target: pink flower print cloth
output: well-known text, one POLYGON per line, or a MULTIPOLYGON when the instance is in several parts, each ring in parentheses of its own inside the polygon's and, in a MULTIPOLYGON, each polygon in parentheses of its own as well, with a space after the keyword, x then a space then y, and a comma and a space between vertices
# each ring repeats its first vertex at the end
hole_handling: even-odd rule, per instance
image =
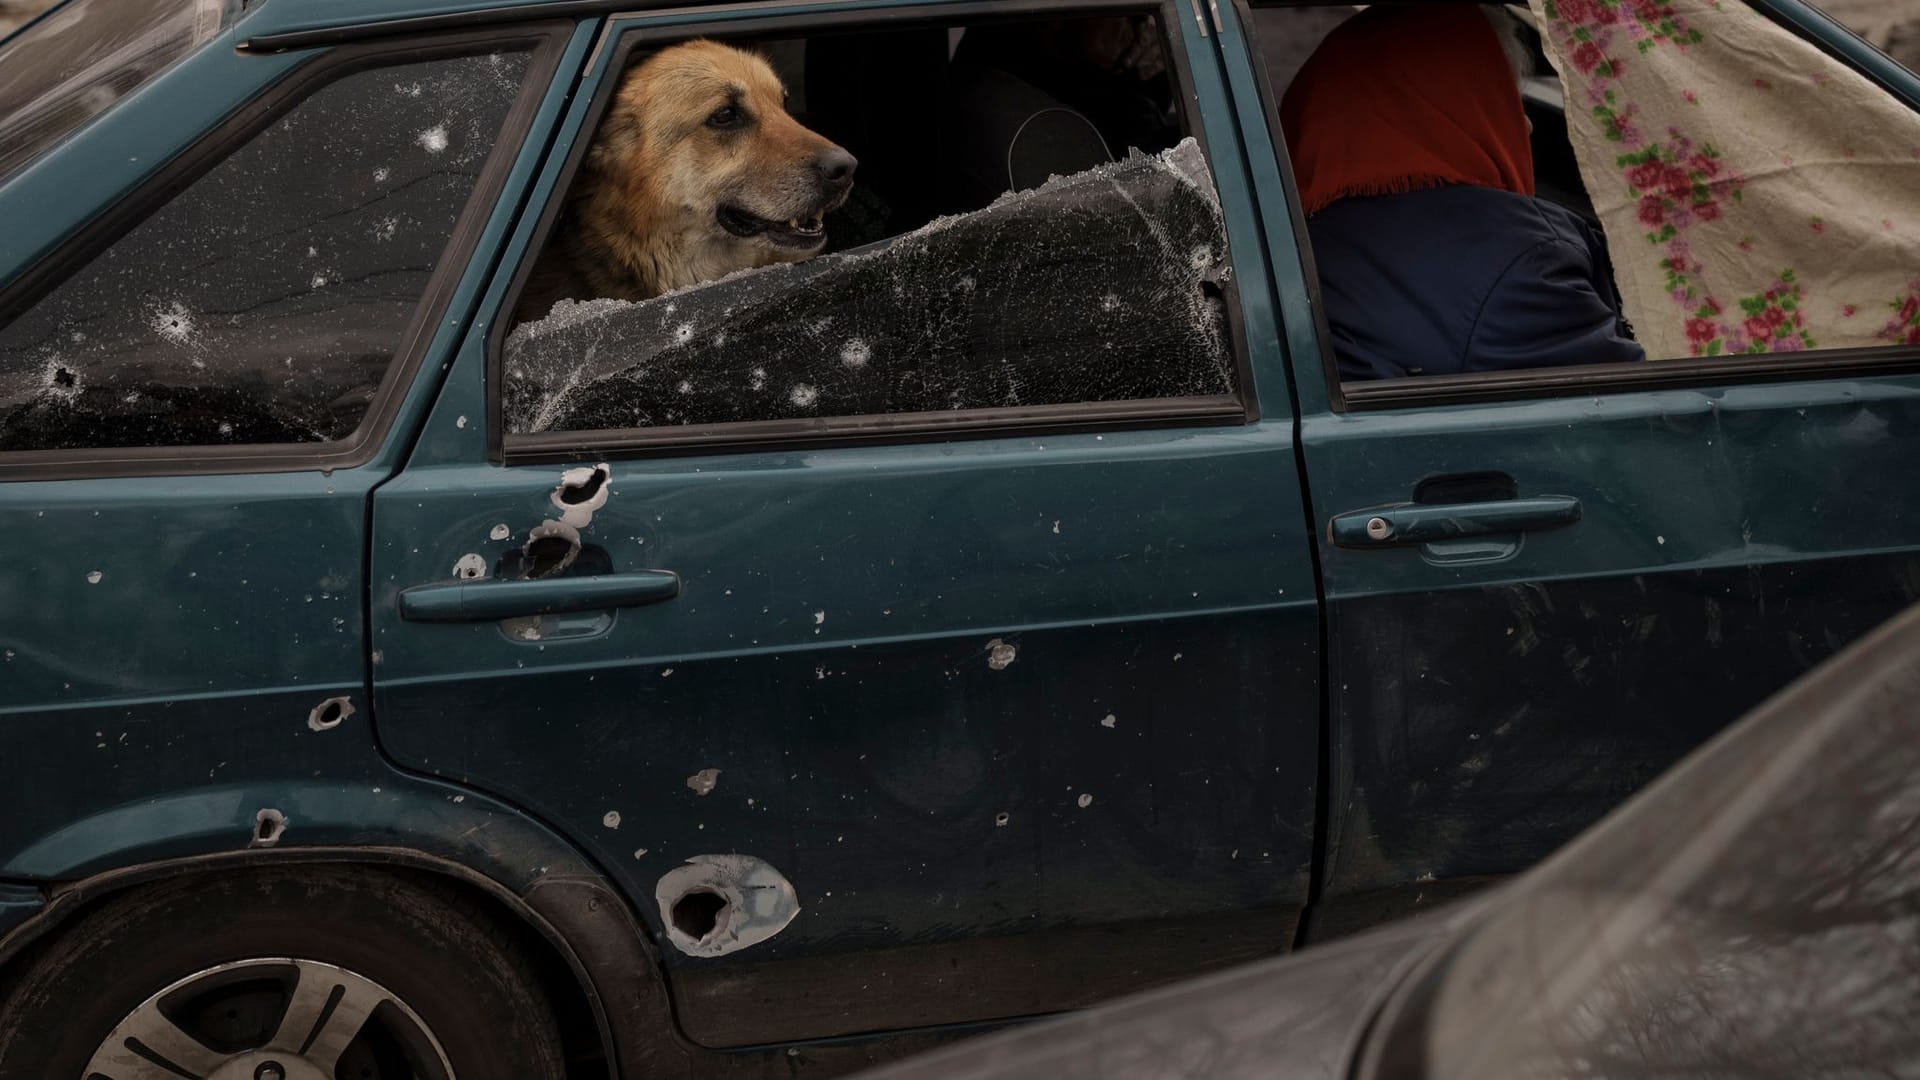
POLYGON ((1736 0, 1529 0, 1549 57, 1561 76, 1572 144, 1609 245, 1626 316, 1652 360, 1920 343, 1920 116, 1858 74, 1736 0))

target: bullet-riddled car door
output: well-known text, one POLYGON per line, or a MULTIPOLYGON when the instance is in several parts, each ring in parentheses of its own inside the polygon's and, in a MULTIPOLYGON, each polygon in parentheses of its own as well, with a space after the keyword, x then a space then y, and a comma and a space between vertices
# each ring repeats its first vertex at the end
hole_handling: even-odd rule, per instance
MULTIPOLYGON (((1210 171, 1201 140, 1230 147, 1232 131, 1207 124, 1162 154, 1133 157, 892 241, 639 304, 576 306, 513 333, 482 321, 465 344, 409 468, 377 494, 374 517, 375 705, 384 745, 404 763, 506 795, 569 832, 623 885, 662 949, 682 1026, 701 1043, 730 1045, 1046 1012, 1288 945, 1307 888, 1318 761, 1318 621, 1291 428, 1269 308, 1237 276, 1258 279, 1260 260, 1227 263, 1227 241, 1252 227, 1233 155, 1210 171)), ((805 35, 808 18, 682 26, 663 16, 615 22, 541 184, 550 199, 563 188, 639 27, 656 36, 805 35)), ((1219 100, 1210 44, 1179 33, 1172 8, 1141 7, 1178 59, 1183 92, 1219 100)), ((507 311, 552 215, 523 224, 488 303, 507 311)), ((911 10, 868 43, 896 56, 923 27, 942 51, 950 28, 911 10)))

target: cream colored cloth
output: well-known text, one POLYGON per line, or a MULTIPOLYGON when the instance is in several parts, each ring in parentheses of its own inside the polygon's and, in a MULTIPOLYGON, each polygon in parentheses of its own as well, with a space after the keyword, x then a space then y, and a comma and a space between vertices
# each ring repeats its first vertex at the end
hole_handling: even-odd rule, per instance
POLYGON ((1920 343, 1920 117, 1860 75, 1735 0, 1529 0, 1549 56, 1561 75, 1572 142, 1609 245, 1625 312, 1651 359, 1920 343))

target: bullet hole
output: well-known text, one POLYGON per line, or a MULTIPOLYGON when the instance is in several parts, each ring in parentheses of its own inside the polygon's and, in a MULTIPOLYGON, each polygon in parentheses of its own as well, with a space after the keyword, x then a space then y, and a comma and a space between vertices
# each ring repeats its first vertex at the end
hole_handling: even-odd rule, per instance
POLYGON ((172 344, 183 345, 190 343, 195 338, 196 328, 190 312, 183 304, 177 302, 163 310, 157 310, 152 314, 150 325, 154 332, 172 344))
POLYGON ((495 525, 490 532, 490 539, 497 541, 508 540, 511 536, 511 529, 504 523, 500 523, 495 525))
POLYGON ((1077 798, 1077 805, 1083 809, 1091 805, 1094 797, 1090 794, 1084 793, 1077 798))
POLYGON ((603 826, 609 829, 618 829, 622 820, 622 815, 617 811, 609 811, 603 817, 603 826))
POLYGON ((717 780, 720 770, 716 768, 706 768, 687 778, 686 783, 687 787, 697 795, 704 796, 710 794, 717 785, 717 780))
MULTIPOLYGON (((81 379, 79 373, 54 358, 45 364, 40 373, 43 394, 55 400, 67 403, 75 401, 81 393, 81 379)), ((137 400, 137 391, 126 400, 132 401, 137 400)))
POLYGON ((263 808, 257 811, 249 847, 270 847, 276 844, 282 836, 287 826, 287 819, 281 811, 273 808, 263 808))
POLYGON ((88 584, 99 584, 103 579, 103 573, 98 570, 94 570, 87 573, 85 577, 88 584))
POLYGON ((307 723, 310 729, 317 732, 329 730, 337 727, 356 711, 349 698, 344 695, 324 700, 310 712, 307 723))
POLYGON ((588 467, 580 467, 563 472, 560 483, 552 493, 551 502, 561 510, 562 522, 578 528, 583 528, 590 524, 594 513, 606 504, 610 491, 609 486, 611 475, 610 466, 603 463, 588 467))
POLYGON ((1115 727, 1117 722, 1117 718, 1115 714, 1110 713, 1103 717, 1100 722, 1101 726, 1111 729, 1115 727))
POLYGON ((655 887, 655 899, 670 942, 686 955, 709 957, 727 954, 764 941, 782 931, 797 915, 801 907, 792 884, 772 866, 755 857, 738 854, 697 855, 662 876, 655 887))
POLYGON ((536 539, 528 544, 525 550, 530 558, 529 577, 536 578, 547 576, 564 568, 575 554, 578 548, 561 537, 550 536, 536 539))
POLYGON ((675 928, 698 943, 703 943, 720 927, 720 920, 728 905, 725 898, 714 892, 702 889, 687 893, 672 905, 672 917, 675 928))
POLYGON ((476 553, 470 553, 463 555, 453 566, 453 576, 458 579, 469 580, 485 577, 487 570, 486 560, 480 555, 476 553))
POLYGON ((583 481, 575 482, 563 482, 557 492, 562 506, 577 506, 590 501, 597 495, 609 478, 610 472, 606 465, 599 465, 594 467, 583 481))
POLYGON ((564 522, 546 521, 531 531, 527 542, 522 549, 522 575, 527 579, 537 579, 557 575, 571 566, 580 553, 581 541, 577 530, 564 522))
POLYGON ((1003 670, 1016 660, 1017 652, 1015 646, 996 638, 987 643, 987 660, 989 668, 996 671, 1003 670))
POLYGON ((995 823, 997 827, 1005 827, 1010 821, 1010 814, 1007 812, 999 812, 995 818, 995 823))

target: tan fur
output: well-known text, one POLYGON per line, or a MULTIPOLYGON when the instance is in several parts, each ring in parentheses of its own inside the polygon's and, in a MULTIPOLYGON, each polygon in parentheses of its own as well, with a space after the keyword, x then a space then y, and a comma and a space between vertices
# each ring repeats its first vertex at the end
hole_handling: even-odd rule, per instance
POLYGON ((551 239, 521 304, 522 317, 539 317, 559 298, 612 297, 637 301, 753 267, 808 258, 825 244, 824 234, 811 248, 780 243, 766 234, 740 237, 719 224, 720 207, 731 206, 772 221, 815 218, 844 202, 850 183, 826 184, 816 166, 823 154, 846 155, 831 142, 793 119, 784 108, 785 90, 770 65, 755 55, 710 40, 673 45, 649 58, 625 76, 579 172, 565 217, 551 239), (746 119, 737 129, 717 129, 707 121, 726 105, 741 111, 746 119))

